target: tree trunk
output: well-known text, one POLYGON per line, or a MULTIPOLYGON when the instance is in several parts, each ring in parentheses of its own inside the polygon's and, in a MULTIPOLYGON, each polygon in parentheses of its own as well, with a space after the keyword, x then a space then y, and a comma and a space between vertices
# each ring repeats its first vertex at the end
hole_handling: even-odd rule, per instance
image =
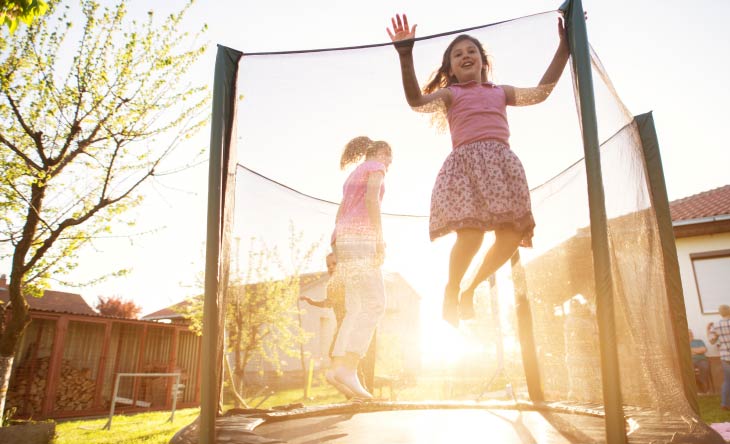
POLYGON ((14 357, 15 356, 0 356, 0 426, 2 426, 2 420, 4 413, 4 409, 7 395, 14 357))
POLYGON ((249 407, 244 398, 240 394, 236 387, 236 379, 231 368, 230 363, 227 358, 225 358, 226 368, 226 373, 228 373, 230 379, 231 389, 232 394, 234 398, 234 407, 237 408, 249 408, 249 407))
MULTIPOLYGON (((22 290, 22 283, 27 272, 36 263, 37 259, 30 259, 26 265, 25 260, 31 248, 40 219, 39 215, 43 206, 46 188, 37 184, 33 184, 31 193, 30 204, 20 239, 15 248, 13 253, 10 277, 8 288, 9 303, 10 317, 5 323, 0 333, 0 364, 6 360, 12 361, 17 352, 17 346, 23 333, 30 322, 29 307, 22 290)), ((0 419, 4 414, 4 408, 7 392, 7 387, 0 385, 5 390, 0 390, 0 419)), ((0 372, 0 378, 8 378, 3 380, 9 381, 9 372, 5 376, 0 372)), ((0 370, 4 367, 0 366, 0 370)))
POLYGON ((10 304, 10 318, 4 326, 4 330, 0 334, 0 419, 4 414, 4 408, 12 365, 13 359, 17 352, 17 346, 23 333, 30 322, 29 309, 28 305, 25 299, 22 295, 18 280, 11 275, 11 280, 8 289, 10 304))

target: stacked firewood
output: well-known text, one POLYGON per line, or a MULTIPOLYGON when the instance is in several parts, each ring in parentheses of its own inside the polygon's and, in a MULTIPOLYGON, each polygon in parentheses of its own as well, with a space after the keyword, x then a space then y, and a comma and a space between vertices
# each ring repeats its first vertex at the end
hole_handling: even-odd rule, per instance
POLYGON ((63 361, 61 368, 59 384, 57 388, 55 410, 69 411, 70 410, 82 410, 91 408, 93 401, 96 384, 91 377, 91 370, 87 368, 79 369, 73 367, 69 361, 63 361))
MULTIPOLYGON (((49 357, 37 358, 34 362, 28 360, 16 368, 8 394, 7 401, 8 405, 17 407, 19 412, 32 415, 40 413, 46 389, 49 364, 49 357)), ((61 364, 59 379, 57 386, 55 403, 53 410, 58 411, 83 410, 92 407, 96 383, 91 377, 91 370, 87 368, 83 369, 76 369, 70 361, 64 359, 61 364)))
POLYGON ((33 366, 28 359, 14 370, 13 375, 7 396, 7 404, 12 407, 17 407, 18 412, 30 415, 35 415, 40 413, 46 385, 48 370, 49 358, 42 358, 36 359, 33 366))

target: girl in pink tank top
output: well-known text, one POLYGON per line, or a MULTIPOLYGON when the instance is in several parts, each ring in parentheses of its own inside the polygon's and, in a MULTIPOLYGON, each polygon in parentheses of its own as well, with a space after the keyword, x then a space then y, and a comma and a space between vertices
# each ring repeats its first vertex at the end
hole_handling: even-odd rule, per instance
POLYGON ((569 57, 569 50, 563 22, 558 18, 559 45, 552 61, 536 87, 520 88, 509 85, 496 85, 489 82, 490 62, 481 43, 467 34, 456 37, 445 50, 441 66, 421 91, 416 77, 412 53, 416 26, 410 27, 406 16, 395 15, 388 33, 399 55, 404 90, 408 104, 419 111, 431 112, 445 109, 452 138, 452 151, 444 162, 432 191, 429 232, 432 240, 451 232, 456 232, 456 241, 450 253, 449 276, 444 295, 443 318, 456 327, 461 319, 474 318, 473 295, 477 286, 500 268, 513 254, 519 246, 530 246, 535 223, 532 215, 529 189, 522 164, 509 147, 509 128, 506 115, 506 106, 524 106, 540 103, 548 97, 560 77, 569 57), (462 278, 480 247, 485 231, 494 231, 495 241, 484 257, 473 281, 461 292, 462 278))

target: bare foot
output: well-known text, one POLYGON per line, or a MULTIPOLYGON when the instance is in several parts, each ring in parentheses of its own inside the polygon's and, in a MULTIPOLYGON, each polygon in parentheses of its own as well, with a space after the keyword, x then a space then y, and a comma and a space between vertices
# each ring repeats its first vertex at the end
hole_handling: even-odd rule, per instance
POLYGON ((454 288, 446 286, 442 310, 442 318, 457 329, 459 325, 459 312, 458 308, 459 304, 459 287, 454 288))
POLYGON ((467 290, 461 294, 459 304, 458 311, 460 319, 466 320, 475 318, 475 314, 473 302, 474 290, 467 290))

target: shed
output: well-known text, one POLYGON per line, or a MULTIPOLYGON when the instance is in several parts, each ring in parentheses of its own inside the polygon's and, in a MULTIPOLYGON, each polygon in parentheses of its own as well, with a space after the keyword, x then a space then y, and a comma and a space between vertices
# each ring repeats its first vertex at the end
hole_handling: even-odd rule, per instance
MULTIPOLYGON (((14 363, 6 405, 17 408, 17 416, 39 418, 61 418, 104 414, 108 412, 117 373, 163 373, 181 372, 181 386, 176 406, 187 407, 198 405, 200 377, 200 339, 182 323, 169 323, 102 316, 95 313, 78 294, 50 291, 46 291, 42 298, 28 298, 31 322, 24 334, 14 363)), ((171 408, 173 384, 173 378, 121 378, 118 396, 128 401, 126 405, 116 405, 117 412, 171 408)), ((8 301, 7 286, 0 278, 0 300, 8 301)))
POLYGON ((693 332, 695 338, 703 340, 707 346, 714 383, 714 390, 718 391, 722 382, 722 367, 717 346, 710 345, 706 333, 706 327, 709 322, 717 322, 720 318, 717 307, 721 304, 730 304, 730 281, 727 276, 730 271, 730 184, 705 191, 670 202, 670 209, 680 271, 688 326, 693 332))

